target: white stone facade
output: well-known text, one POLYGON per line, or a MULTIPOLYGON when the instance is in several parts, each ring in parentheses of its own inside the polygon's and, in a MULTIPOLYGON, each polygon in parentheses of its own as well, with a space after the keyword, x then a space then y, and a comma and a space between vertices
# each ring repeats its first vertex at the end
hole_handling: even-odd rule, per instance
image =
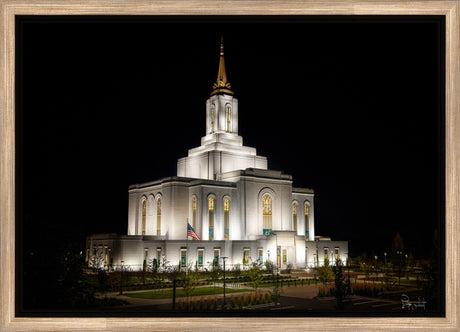
POLYGON ((202 137, 201 142, 201 146, 190 150, 187 157, 179 159, 177 165, 177 175, 181 177, 188 177, 215 180, 218 175, 236 170, 250 168, 267 169, 267 157, 257 156, 255 148, 243 146, 243 141, 242 137, 238 135, 238 101, 235 97, 223 94, 212 95, 207 101, 206 106, 206 136, 202 137))
MULTIPOLYGON (((104 265, 119 265, 122 261, 135 269, 142 268, 145 259, 157 259, 161 257, 172 264, 184 264, 206 269, 216 256, 227 257, 226 266, 241 264, 244 269, 253 260, 270 261, 281 269, 291 267, 299 269, 323 264, 326 252, 331 263, 337 258, 345 260, 348 254, 348 243, 344 241, 332 241, 315 237, 314 191, 310 189, 292 187, 292 176, 279 171, 268 170, 266 157, 258 156, 255 148, 244 146, 242 137, 238 135, 238 101, 231 93, 214 93, 208 99, 206 105, 206 134, 201 140, 201 146, 188 150, 188 156, 177 161, 177 175, 151 182, 129 186, 128 228, 127 235, 98 234, 87 237, 87 254, 89 258, 98 252, 104 256, 104 265), (187 236, 187 222, 193 226, 201 242, 187 236)), ((223 63, 223 50, 221 56, 221 67, 223 63)))

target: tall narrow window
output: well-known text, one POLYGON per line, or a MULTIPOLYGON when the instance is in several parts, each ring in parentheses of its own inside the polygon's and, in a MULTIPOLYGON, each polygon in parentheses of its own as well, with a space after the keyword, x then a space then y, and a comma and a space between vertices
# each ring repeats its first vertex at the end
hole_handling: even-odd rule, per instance
POLYGON ((286 265, 287 263, 287 250, 285 249, 283 249, 283 265, 286 265))
POLYGON ((248 266, 249 264, 249 250, 251 249, 244 249, 243 254, 243 264, 244 266, 248 266))
POLYGON ((146 200, 144 200, 142 204, 142 235, 145 235, 146 223, 146 200))
POLYGON ((161 198, 158 198, 157 203, 157 233, 156 231, 157 236, 160 236, 161 234, 161 203, 161 198))
POLYGON ((230 199, 226 198, 224 200, 224 240, 229 240, 229 200, 230 199))
POLYGON ((281 248, 279 245, 277 248, 277 267, 280 268, 281 266, 281 248))
POLYGON ((209 197, 208 202, 209 221, 209 240, 213 240, 214 238, 214 199, 213 197, 209 197))
POLYGON ((328 248, 324 248, 324 261, 328 260, 328 252, 329 252, 328 248))
POLYGON ((231 107, 232 106, 228 105, 226 107, 226 132, 229 133, 231 132, 231 107))
POLYGON ((181 249, 181 257, 180 264, 181 262, 181 267, 186 267, 187 263, 187 250, 185 249, 181 249))
POLYGON ((214 126, 215 110, 214 105, 212 105, 211 110, 211 133, 214 133, 215 129, 214 131, 214 126))
POLYGON ((108 247, 106 244, 104 247, 104 267, 107 268, 108 264, 108 247))
POLYGON ((262 200, 263 202, 263 235, 270 235, 272 231, 272 200, 271 196, 267 195, 264 195, 262 200))
POLYGON ((195 197, 193 197, 192 204, 192 226, 194 230, 196 230, 196 226, 197 208, 197 198, 195 197))
POLYGON ((214 263, 217 264, 219 263, 220 251, 220 249, 214 249, 214 263))
POLYGON ((334 253, 335 262, 337 263, 339 259, 339 248, 335 248, 334 253))
POLYGON ((198 261, 197 263, 199 267, 202 267, 203 265, 203 259, 204 249, 198 249, 198 261))
POLYGON ((159 267, 161 263, 161 247, 158 247, 157 250, 157 263, 159 267))
POLYGON ((293 229, 296 233, 297 231, 297 205, 295 202, 293 205, 293 229))
POLYGON ((305 209, 305 240, 308 241, 309 239, 309 207, 307 203, 306 202, 304 207, 305 209))
POLYGON ((263 263, 263 249, 261 248, 258 249, 258 254, 260 263, 263 263))

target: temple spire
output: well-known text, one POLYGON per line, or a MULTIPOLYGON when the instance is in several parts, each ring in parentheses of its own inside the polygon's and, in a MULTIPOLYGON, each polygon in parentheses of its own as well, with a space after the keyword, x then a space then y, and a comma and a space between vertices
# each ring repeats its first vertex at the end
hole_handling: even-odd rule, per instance
POLYGON ((231 95, 235 94, 231 90, 231 86, 227 79, 225 66, 224 53, 223 36, 221 36, 220 57, 218 72, 217 79, 213 86, 213 90, 211 93, 211 95, 222 93, 231 95))

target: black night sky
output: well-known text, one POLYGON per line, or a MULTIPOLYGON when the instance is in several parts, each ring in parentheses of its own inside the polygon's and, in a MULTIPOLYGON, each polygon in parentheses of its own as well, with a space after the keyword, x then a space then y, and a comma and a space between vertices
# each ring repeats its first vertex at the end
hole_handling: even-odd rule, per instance
POLYGON ((434 229, 442 226, 443 154, 442 53, 442 25, 438 19, 381 17, 365 18, 292 17, 288 18, 169 17, 133 18, 21 18, 18 30, 22 37, 18 39, 18 214, 22 231, 23 255, 59 247, 64 242, 93 233, 110 232, 127 234, 128 185, 176 175, 176 159, 187 155, 188 149, 198 146, 205 133, 205 104, 217 75, 220 35, 224 36, 227 74, 239 103, 239 132, 246 146, 256 147, 258 154, 268 157, 269 167, 293 175, 294 186, 315 189, 315 234, 349 241, 351 255, 356 256, 365 251, 379 255, 390 251, 393 237, 399 231, 416 258, 429 257, 434 229))

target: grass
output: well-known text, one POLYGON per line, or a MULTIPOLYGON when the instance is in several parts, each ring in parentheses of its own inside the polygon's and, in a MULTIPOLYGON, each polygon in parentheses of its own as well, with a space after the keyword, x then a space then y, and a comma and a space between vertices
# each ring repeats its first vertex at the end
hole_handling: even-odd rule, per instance
MULTIPOLYGON (((124 295, 131 297, 137 298, 152 299, 163 299, 172 298, 173 294, 172 288, 167 290, 150 291, 131 293, 125 293, 124 295)), ((199 287, 194 290, 189 296, 199 296, 214 295, 223 294, 223 288, 219 287, 199 287)), ((226 288, 226 294, 233 293, 243 292, 247 291, 251 291, 251 289, 246 289, 242 288, 238 289, 234 289, 226 288)), ((176 289, 176 297, 184 297, 186 296, 183 289, 176 289)))

